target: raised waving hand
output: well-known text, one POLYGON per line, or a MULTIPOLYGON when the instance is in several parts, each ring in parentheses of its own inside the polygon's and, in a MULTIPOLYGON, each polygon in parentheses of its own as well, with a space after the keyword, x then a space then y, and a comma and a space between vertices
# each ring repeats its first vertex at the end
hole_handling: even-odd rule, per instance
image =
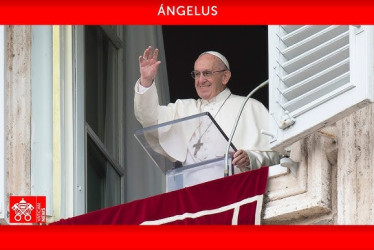
POLYGON ((143 56, 139 56, 139 60, 140 76, 141 74, 140 80, 140 84, 145 87, 150 87, 152 84, 156 76, 158 68, 162 61, 158 61, 158 55, 159 51, 157 48, 153 51, 151 46, 147 46, 149 47, 144 51, 143 56))

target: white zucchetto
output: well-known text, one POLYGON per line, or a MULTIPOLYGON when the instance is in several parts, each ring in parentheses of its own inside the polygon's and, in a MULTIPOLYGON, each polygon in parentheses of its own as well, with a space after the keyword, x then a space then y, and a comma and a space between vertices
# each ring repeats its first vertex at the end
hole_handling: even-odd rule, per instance
POLYGON ((204 54, 208 54, 218 57, 226 66, 230 71, 229 63, 225 56, 224 57, 221 53, 214 51, 207 51, 202 53, 201 52, 200 56, 204 54))

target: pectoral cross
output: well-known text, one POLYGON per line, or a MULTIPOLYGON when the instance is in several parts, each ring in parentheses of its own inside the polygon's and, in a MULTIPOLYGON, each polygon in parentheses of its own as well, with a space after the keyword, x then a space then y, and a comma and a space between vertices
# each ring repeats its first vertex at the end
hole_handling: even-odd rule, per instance
POLYGON ((201 144, 201 137, 197 142, 197 143, 192 146, 195 148, 194 155, 195 157, 197 153, 200 149, 203 144, 202 142, 201 144))

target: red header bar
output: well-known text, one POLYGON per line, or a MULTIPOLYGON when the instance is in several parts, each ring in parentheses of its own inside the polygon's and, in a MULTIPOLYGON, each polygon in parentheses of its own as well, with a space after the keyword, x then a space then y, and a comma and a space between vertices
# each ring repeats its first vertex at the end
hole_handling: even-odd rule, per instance
POLYGON ((277 1, 273 0, 253 1, 238 0, 226 1, 218 1, 147 0, 143 1, 125 0, 90 1, 86 0, 75 1, 71 0, 63 1, 54 1, 40 0, 32 1, 21 0, 17 1, 0 1, 0 23, 5 24, 108 24, 131 25, 228 25, 287 24, 374 24, 374 2, 367 0, 349 1, 345 0, 341 1, 324 1, 320 0, 312 1, 301 1, 291 0, 277 1))

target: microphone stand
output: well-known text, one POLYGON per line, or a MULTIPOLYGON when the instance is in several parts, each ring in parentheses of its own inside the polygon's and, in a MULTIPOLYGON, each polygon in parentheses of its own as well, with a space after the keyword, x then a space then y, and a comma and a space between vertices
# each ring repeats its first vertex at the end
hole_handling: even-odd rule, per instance
POLYGON ((246 104, 250 97, 261 88, 267 85, 269 81, 270 80, 267 80, 265 81, 259 85, 249 93, 245 100, 242 104, 236 119, 234 125, 233 130, 232 128, 231 134, 228 141, 225 155, 224 164, 225 164, 224 177, 227 177, 229 174, 229 170, 228 157, 231 144, 232 140, 238 124, 240 118, 246 104))

